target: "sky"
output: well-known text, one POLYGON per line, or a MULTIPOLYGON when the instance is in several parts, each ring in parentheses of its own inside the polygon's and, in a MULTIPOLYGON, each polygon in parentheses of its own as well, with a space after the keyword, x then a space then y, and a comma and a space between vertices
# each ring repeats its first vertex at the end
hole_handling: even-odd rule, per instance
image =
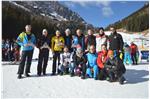
POLYGON ((146 2, 147 1, 60 1, 60 3, 66 6, 73 11, 78 13, 86 22, 91 24, 96 27, 107 27, 108 25, 118 21, 126 17, 136 11, 142 7, 143 7, 146 2))

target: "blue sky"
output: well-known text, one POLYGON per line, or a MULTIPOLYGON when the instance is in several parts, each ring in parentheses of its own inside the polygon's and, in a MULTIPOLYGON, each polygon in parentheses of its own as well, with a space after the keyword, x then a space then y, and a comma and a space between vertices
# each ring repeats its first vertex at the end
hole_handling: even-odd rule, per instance
POLYGON ((73 11, 77 12, 85 21, 93 25, 93 26, 100 27, 105 27, 112 23, 113 23, 124 18, 141 8, 146 2, 147 1, 60 1, 60 3, 68 7, 73 11))

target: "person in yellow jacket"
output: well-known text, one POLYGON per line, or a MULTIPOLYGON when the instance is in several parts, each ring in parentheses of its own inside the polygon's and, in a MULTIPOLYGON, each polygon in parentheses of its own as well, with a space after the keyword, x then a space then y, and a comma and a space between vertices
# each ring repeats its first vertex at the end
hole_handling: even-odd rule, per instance
MULTIPOLYGON (((60 30, 59 32, 57 29, 56 34, 53 38, 52 36, 51 44, 51 48, 53 53, 53 61, 52 74, 50 75, 56 75, 56 61, 58 60, 58 65, 57 66, 59 66, 60 60, 60 54, 63 50, 65 41, 63 37, 61 35, 60 30)), ((59 74, 59 69, 57 69, 57 73, 59 74)))

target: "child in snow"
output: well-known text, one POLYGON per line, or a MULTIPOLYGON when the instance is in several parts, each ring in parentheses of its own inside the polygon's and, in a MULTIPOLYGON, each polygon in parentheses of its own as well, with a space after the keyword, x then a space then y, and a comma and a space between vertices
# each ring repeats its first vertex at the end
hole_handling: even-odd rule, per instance
POLYGON ((86 58, 84 54, 83 53, 81 46, 77 46, 77 48, 76 52, 73 56, 72 59, 73 57, 73 63, 71 67, 72 67, 71 70, 71 76, 75 75, 74 74, 74 70, 75 72, 75 74, 82 77, 81 78, 81 79, 85 79, 86 71, 86 58))
POLYGON ((107 58, 107 51, 105 43, 104 45, 103 43, 101 49, 102 47, 102 51, 101 51, 98 53, 97 64, 99 68, 99 77, 97 77, 101 80, 102 80, 106 79, 107 75, 106 77, 106 72, 104 66, 105 63, 107 58))
POLYGON ((117 57, 114 57, 114 54, 112 50, 109 50, 108 53, 108 59, 106 60, 105 67, 109 77, 109 81, 111 82, 117 80, 118 80, 120 84, 123 84, 125 80, 124 76, 122 75, 124 74, 126 70, 124 65, 121 59, 117 57))
POLYGON ((86 54, 88 63, 88 67, 86 72, 87 76, 91 78, 94 77, 95 80, 99 79, 98 78, 98 72, 97 59, 97 53, 96 53, 94 45, 92 45, 91 44, 89 53, 86 54))
POLYGON ((64 51, 60 56, 60 66, 59 67, 60 71, 60 75, 67 74, 69 73, 69 69, 71 60, 71 52, 70 54, 69 50, 67 46, 64 47, 64 51))

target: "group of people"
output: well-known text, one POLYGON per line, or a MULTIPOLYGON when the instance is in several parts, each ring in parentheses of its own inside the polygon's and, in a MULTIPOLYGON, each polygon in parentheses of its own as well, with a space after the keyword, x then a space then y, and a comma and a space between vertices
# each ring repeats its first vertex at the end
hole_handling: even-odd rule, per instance
POLYGON ((6 39, 2 39, 2 61, 7 61, 11 62, 9 61, 14 62, 18 62, 20 58, 19 47, 17 43, 16 44, 15 39, 11 40, 8 39, 4 40, 6 39))
MULTIPOLYGON (((22 53, 20 63, 18 70, 18 79, 21 79, 23 73, 26 77, 30 77, 29 72, 30 74, 30 68, 32 60, 33 51, 35 46, 40 49, 39 50, 39 56, 37 68, 37 76, 46 75, 46 70, 48 61, 49 53, 50 49, 53 53, 52 76, 59 74, 59 75, 70 74, 71 77, 76 76, 78 76, 82 78, 80 79, 93 78, 96 80, 107 80, 111 82, 115 81, 119 81, 120 85, 124 83, 125 79, 123 75, 125 73, 126 69, 124 65, 125 61, 120 57, 123 52, 124 48, 124 43, 122 37, 119 33, 117 33, 115 28, 113 27, 110 28, 111 33, 110 36, 105 35, 105 33, 103 27, 99 28, 99 34, 95 36, 93 31, 92 29, 88 29, 88 34, 86 37, 79 28, 76 30, 76 34, 72 35, 70 29, 66 29, 64 35, 58 30, 55 32, 55 36, 53 36, 51 40, 48 37, 48 32, 45 28, 44 30, 43 28, 42 35, 38 41, 36 41, 36 37, 35 36, 31 31, 31 25, 26 25, 25 28, 26 31, 21 33, 18 37, 16 41, 22 48, 22 53), (25 63, 26 61, 26 66, 25 73, 24 74, 24 70, 25 63)), ((126 56, 128 55, 123 55, 126 56)))

